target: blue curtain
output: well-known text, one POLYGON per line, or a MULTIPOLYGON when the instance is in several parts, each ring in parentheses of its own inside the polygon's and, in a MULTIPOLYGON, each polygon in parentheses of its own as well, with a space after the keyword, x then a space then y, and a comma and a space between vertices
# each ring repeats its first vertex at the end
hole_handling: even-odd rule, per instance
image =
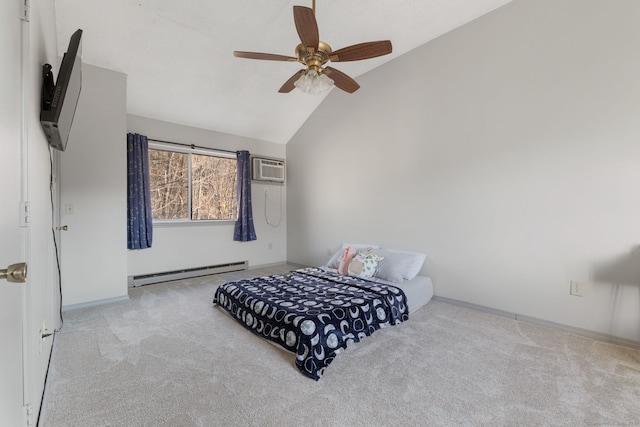
POLYGON ((238 218, 235 224, 234 237, 234 241, 251 241, 257 239, 252 216, 251 191, 250 160, 250 156, 248 151, 237 151, 237 176, 238 218))
POLYGON ((128 133, 127 138, 127 173, 128 195, 127 203, 128 213, 128 230, 127 245, 128 249, 143 249, 151 247, 153 234, 149 169, 148 146, 147 137, 143 135, 128 133))

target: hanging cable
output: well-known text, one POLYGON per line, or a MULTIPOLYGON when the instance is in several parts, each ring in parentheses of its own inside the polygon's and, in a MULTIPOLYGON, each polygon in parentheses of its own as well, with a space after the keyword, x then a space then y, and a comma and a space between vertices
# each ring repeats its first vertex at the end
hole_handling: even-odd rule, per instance
POLYGON ((282 205, 283 201, 283 187, 281 184, 280 189, 280 201, 279 205, 280 209, 280 215, 277 224, 274 224, 269 220, 267 212, 268 190, 268 188, 265 188, 264 195, 265 193, 264 212, 264 213, 267 224, 275 228, 279 227, 280 224, 283 216, 283 209, 282 205))
POLYGON ((54 191, 54 182, 53 159, 53 155, 51 146, 49 146, 50 162, 50 188, 51 202, 52 224, 52 230, 54 247, 56 259, 58 277, 59 299, 60 297, 59 310, 60 326, 54 330, 54 333, 60 331, 62 328, 64 323, 62 307, 62 294, 61 271, 60 264, 59 253, 56 236, 55 223, 55 214, 54 191))

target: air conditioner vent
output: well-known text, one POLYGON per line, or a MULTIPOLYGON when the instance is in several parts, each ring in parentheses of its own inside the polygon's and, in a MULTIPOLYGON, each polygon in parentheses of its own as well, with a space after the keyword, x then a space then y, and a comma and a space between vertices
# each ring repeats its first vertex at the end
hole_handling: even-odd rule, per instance
POLYGON ((256 181, 264 181, 281 183, 285 183, 285 164, 284 160, 278 159, 272 159, 256 157, 252 157, 252 179, 256 181))

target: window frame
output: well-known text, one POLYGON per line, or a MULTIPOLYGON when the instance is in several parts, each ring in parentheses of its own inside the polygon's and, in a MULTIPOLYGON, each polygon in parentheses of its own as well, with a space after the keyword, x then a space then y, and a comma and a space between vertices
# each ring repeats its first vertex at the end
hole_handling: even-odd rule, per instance
MULTIPOLYGON (((183 153, 188 155, 187 169, 189 218, 183 219, 152 219, 153 226, 162 226, 207 225, 213 225, 236 224, 238 214, 236 211, 236 219, 210 219, 194 220, 191 218, 192 214, 192 169, 191 154, 211 156, 232 159, 237 161, 237 154, 231 152, 205 148, 201 147, 191 147, 187 145, 181 145, 169 143, 148 140, 148 150, 157 150, 183 153)), ((237 184, 237 176, 236 178, 236 186, 237 184)))

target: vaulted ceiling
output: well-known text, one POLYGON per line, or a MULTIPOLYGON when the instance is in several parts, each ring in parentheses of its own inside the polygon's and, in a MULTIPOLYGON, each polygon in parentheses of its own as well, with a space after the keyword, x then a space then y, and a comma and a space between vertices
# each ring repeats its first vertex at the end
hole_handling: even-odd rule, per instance
MULTIPOLYGON (((303 66, 299 63, 252 60, 233 57, 233 50, 260 52, 295 56, 294 49, 300 43, 293 19, 293 5, 312 7, 312 0, 184 0, 55 0, 59 56, 65 52, 71 34, 78 28, 83 29, 82 62, 127 74, 127 112, 131 114, 283 144, 287 143, 327 95, 309 95, 295 90, 287 94, 278 93, 278 88, 303 66)), ((367 60, 330 64, 358 81, 360 75, 476 18, 512 0, 317 0, 316 15, 321 39, 330 45, 333 50, 362 42, 388 39, 392 41, 394 52, 385 56, 367 60)), ((365 86, 358 91, 376 90, 365 86)), ((333 88, 328 96, 340 89, 333 88)))

